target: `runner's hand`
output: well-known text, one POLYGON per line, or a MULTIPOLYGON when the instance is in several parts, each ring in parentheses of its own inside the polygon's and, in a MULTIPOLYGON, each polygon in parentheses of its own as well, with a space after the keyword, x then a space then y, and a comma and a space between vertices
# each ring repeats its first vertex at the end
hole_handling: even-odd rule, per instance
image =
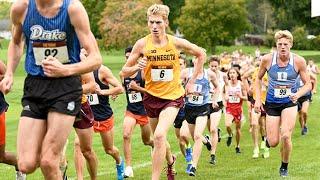
POLYGON ((298 97, 296 93, 291 93, 293 94, 289 95, 289 97, 293 103, 297 103, 298 97))
POLYGON ((190 81, 188 81, 185 88, 186 89, 186 93, 187 95, 190 94, 194 94, 194 82, 190 81))
POLYGON ((258 100, 256 100, 254 106, 254 111, 257 113, 261 112, 261 107, 262 105, 260 101, 258 100))
POLYGON ((0 89, 2 92, 2 93, 6 94, 10 92, 13 84, 13 76, 11 75, 5 75, 3 79, 1 80, 0 85, 0 89))
POLYGON ((141 71, 142 70, 146 67, 147 63, 147 59, 148 58, 145 57, 141 58, 138 62, 138 67, 141 71))
POLYGON ((220 106, 216 103, 218 102, 213 101, 212 104, 213 109, 214 108, 218 108, 220 106))
POLYGON ((47 57, 47 58, 42 61, 42 67, 45 75, 49 77, 64 77, 68 75, 68 71, 65 67, 59 60, 54 57, 50 56, 47 57))
POLYGON ((132 81, 130 81, 129 85, 129 89, 137 90, 138 85, 137 84, 134 80, 132 81))

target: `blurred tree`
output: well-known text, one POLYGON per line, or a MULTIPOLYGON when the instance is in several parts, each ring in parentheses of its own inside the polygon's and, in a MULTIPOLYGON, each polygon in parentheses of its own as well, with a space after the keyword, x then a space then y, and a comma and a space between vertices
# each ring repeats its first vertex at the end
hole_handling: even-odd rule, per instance
POLYGON ((98 24, 99 21, 102 17, 102 12, 106 6, 106 1, 104 0, 81 0, 88 14, 90 22, 91 30, 95 36, 96 38, 100 39, 101 37, 98 24))
POLYGON ((216 46, 220 43, 229 42, 233 40, 241 35, 251 27, 247 18, 248 16, 244 0, 186 0, 185 5, 182 9, 181 15, 178 19, 179 28, 181 28, 181 32, 184 34, 185 38, 207 49, 210 49, 213 54, 216 46))
POLYGON ((247 0, 247 5, 248 17, 252 26, 251 33, 256 34, 266 33, 267 29, 273 28, 275 25, 274 19, 273 16, 273 8, 270 3, 266 0, 247 0))
POLYGON ((0 0, 0 19, 8 19, 10 16, 10 8, 12 3, 6 2, 1 2, 0 0))
POLYGON ((181 8, 184 6, 185 2, 185 0, 163 0, 163 4, 169 6, 170 10, 169 19, 169 23, 170 29, 175 30, 178 28, 178 24, 176 23, 176 19, 180 16, 181 12, 181 8))
POLYGON ((309 34, 320 34, 320 19, 318 18, 311 18, 311 1, 309 0, 290 1, 286 0, 269 0, 275 11, 275 16, 277 23, 278 28, 283 29, 287 29, 292 31, 294 27, 299 26, 306 26, 306 30, 307 30, 309 34))
POLYGON ((103 38, 103 45, 108 49, 118 49, 123 48, 129 45, 134 43, 140 38, 141 38, 149 33, 147 26, 147 20, 146 13, 149 6, 155 3, 161 3, 161 1, 149 0, 108 0, 105 8, 102 13, 102 18, 99 22, 99 29, 103 38))

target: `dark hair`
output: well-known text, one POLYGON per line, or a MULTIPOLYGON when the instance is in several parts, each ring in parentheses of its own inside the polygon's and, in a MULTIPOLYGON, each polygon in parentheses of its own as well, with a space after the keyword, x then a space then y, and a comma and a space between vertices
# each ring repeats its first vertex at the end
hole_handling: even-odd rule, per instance
POLYGON ((129 52, 131 53, 133 47, 130 45, 125 49, 125 54, 129 52))
POLYGON ((218 56, 214 55, 210 56, 210 57, 208 61, 210 63, 214 61, 218 63, 219 65, 220 63, 220 58, 218 56))
POLYGON ((238 68, 239 71, 241 69, 241 66, 238 64, 232 64, 232 67, 237 68, 238 68))

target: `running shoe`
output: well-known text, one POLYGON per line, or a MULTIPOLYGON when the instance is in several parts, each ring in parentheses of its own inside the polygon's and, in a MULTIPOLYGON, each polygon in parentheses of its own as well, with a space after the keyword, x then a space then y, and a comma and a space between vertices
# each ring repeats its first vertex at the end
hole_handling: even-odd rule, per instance
POLYGON ((214 154, 211 154, 210 157, 210 162, 209 163, 213 165, 217 164, 216 163, 216 159, 214 154))
POLYGON ((240 148, 241 147, 237 147, 235 148, 236 154, 240 154, 241 153, 240 148))
POLYGON ((23 173, 19 171, 16 171, 16 180, 26 180, 26 174, 23 173))
POLYGON ((259 157, 259 147, 255 147, 257 148, 254 148, 252 158, 254 158, 255 159, 259 157))
POLYGON ((287 177, 288 175, 288 170, 283 168, 280 168, 279 171, 280 176, 283 177, 287 177))
POLYGON ((67 168, 68 168, 67 163, 66 164, 59 167, 60 169, 61 175, 62 173, 62 178, 63 180, 67 180, 68 179, 67 176, 67 172, 66 174, 67 168))
POLYGON ((131 166, 127 166, 125 169, 124 174, 124 178, 134 177, 133 170, 131 166))
POLYGON ((174 155, 172 155, 173 159, 173 163, 171 165, 167 164, 167 179, 169 180, 173 180, 175 179, 175 175, 177 174, 175 170, 175 166, 176 158, 174 155))
POLYGON ((189 176, 195 176, 196 174, 196 168, 192 166, 189 173, 189 176))
POLYGON ((124 162, 122 158, 120 158, 121 160, 120 164, 116 164, 117 175, 117 179, 119 180, 123 180, 124 176, 124 165, 125 167, 124 162))
POLYGON ((221 130, 222 129, 218 128, 218 142, 222 141, 221 140, 221 130))
POLYGON ((264 150, 263 155, 262 153, 263 158, 269 158, 270 155, 269 148, 266 147, 264 150))
POLYGON ((266 148, 266 141, 261 141, 260 148, 262 150, 266 148))
POLYGON ((204 137, 206 141, 207 142, 203 142, 203 143, 206 147, 208 151, 211 151, 212 145, 211 147, 210 139, 209 135, 206 134, 204 137))
POLYGON ((306 135, 308 131, 308 128, 305 126, 304 126, 301 131, 301 135, 306 135))
POLYGON ((227 142, 226 143, 228 147, 231 145, 232 141, 232 136, 230 136, 227 138, 227 142))
POLYGON ((188 163, 186 169, 186 173, 189 174, 192 167, 192 162, 190 163, 188 163))

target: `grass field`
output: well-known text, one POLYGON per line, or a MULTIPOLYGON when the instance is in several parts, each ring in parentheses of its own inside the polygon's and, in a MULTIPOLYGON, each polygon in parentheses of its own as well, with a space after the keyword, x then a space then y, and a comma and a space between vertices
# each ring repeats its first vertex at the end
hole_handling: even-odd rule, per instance
MULTIPOLYGON (((234 145, 230 147, 226 147, 225 138, 218 144, 217 151, 217 165, 213 166, 208 163, 210 153, 204 148, 198 166, 196 179, 203 179, 207 180, 216 179, 279 179, 278 171, 280 164, 279 147, 275 148, 271 150, 271 155, 269 159, 252 159, 252 141, 249 132, 249 123, 245 122, 242 131, 243 134, 241 142, 242 152, 240 156, 235 154, 234 145)), ((309 134, 305 136, 300 136, 300 130, 298 120, 293 136, 293 151, 289 167, 290 179, 320 179, 320 144, 319 140, 320 128, 320 114, 318 110, 320 97, 317 93, 313 98, 309 113, 308 121, 309 134)), ((16 138, 18 122, 21 109, 20 101, 23 87, 23 82, 25 74, 23 68, 24 65, 22 60, 15 74, 13 90, 5 97, 10 105, 7 115, 7 150, 16 152, 16 138)), ((132 138, 133 164, 135 179, 150 179, 151 175, 151 165, 150 148, 144 146, 140 138, 140 128, 137 127, 132 138)), ((99 170, 98 168, 99 179, 116 179, 115 163, 111 156, 107 156, 104 152, 99 135, 95 133, 93 144, 99 160, 99 170)), ((118 99, 114 102, 110 101, 115 114, 115 144, 120 150, 123 156, 122 143, 122 125, 126 102, 124 95, 120 95, 118 99)), ((179 151, 178 144, 172 127, 167 135, 173 151, 177 156, 177 160, 176 169, 178 173, 176 179, 195 179, 185 174, 185 162, 183 157, 179 151)), ((115 55, 108 55, 103 51, 104 62, 116 76, 124 62, 124 57, 115 55)), ((75 179, 75 174, 73 158, 73 148, 74 132, 72 132, 69 139, 69 144, 67 154, 69 164, 68 171, 68 175, 70 179, 75 179)), ((0 163, 0 179, 14 179, 14 168, 0 163)), ((28 175, 27 179, 44 179, 39 169, 35 173, 28 175)), ((298 53, 307 56, 318 57, 320 53, 313 51, 298 51, 298 53)), ((223 136, 225 137, 226 131, 224 127, 224 122, 222 119, 219 126, 223 131, 223 136)), ((6 59, 6 50, 0 50, 0 59, 6 59)), ((246 52, 254 52, 255 47, 245 47, 246 52)), ((218 47, 218 51, 223 51, 223 47, 218 47)), ((85 170, 86 179, 90 178, 85 170)), ((164 173, 161 179, 167 179, 164 173)))

